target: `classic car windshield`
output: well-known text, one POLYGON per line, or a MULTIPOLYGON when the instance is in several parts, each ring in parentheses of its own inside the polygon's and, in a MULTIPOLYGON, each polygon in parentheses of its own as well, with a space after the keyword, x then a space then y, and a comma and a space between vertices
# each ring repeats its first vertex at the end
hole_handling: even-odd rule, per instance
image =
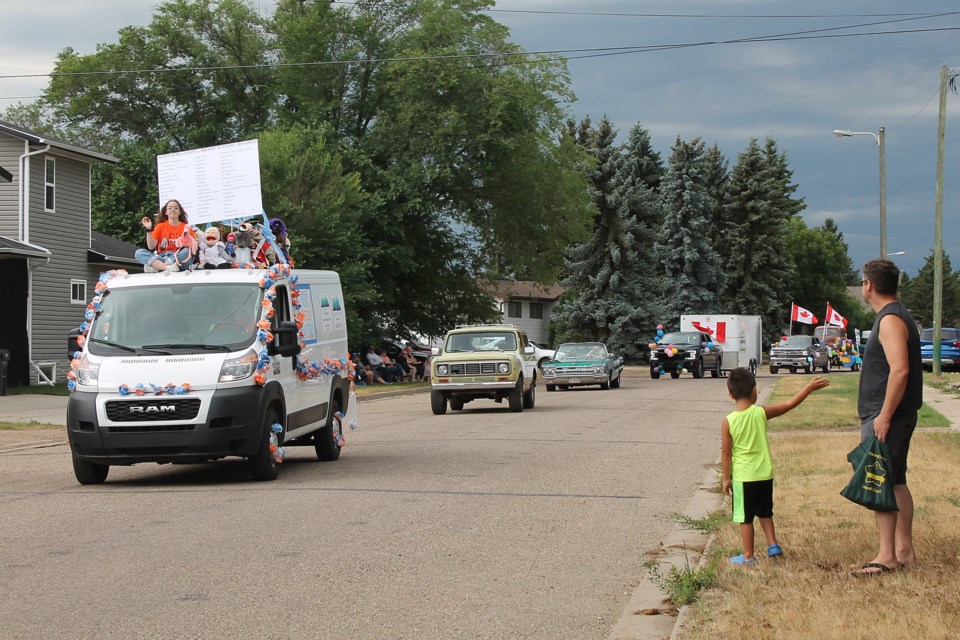
POLYGON ((559 346, 553 359, 560 360, 593 359, 602 359, 606 358, 608 354, 604 345, 600 343, 567 343, 559 346))
POLYGON ((155 353, 175 349, 199 351, 213 350, 232 351, 251 345, 257 330, 256 323, 259 318, 261 290, 248 284, 178 284, 164 286, 126 287, 109 290, 103 297, 100 311, 93 321, 88 337, 90 352, 100 355, 116 355, 118 351, 155 353))
POLYGON ((786 340, 781 342, 781 346, 804 347, 810 346, 812 343, 811 337, 807 336, 788 336, 786 340))
POLYGON ((673 344, 674 345, 698 345, 700 342, 700 335, 696 333, 666 333, 661 339, 660 344, 665 345, 673 344))
POLYGON ((513 351, 517 349, 516 334, 512 332, 491 332, 477 332, 449 335, 444 350, 448 352, 501 351, 513 351))

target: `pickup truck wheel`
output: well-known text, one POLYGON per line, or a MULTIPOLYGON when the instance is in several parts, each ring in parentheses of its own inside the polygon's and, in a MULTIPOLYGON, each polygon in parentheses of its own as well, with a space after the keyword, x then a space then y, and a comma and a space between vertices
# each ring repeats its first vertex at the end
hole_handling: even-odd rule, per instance
POLYGON ((109 465, 104 465, 79 458, 75 452, 72 452, 72 459, 75 476, 78 482, 83 485, 92 485, 105 483, 109 470, 109 465))
POLYGON ((509 410, 512 412, 522 412, 524 407, 523 378, 519 377, 516 386, 510 391, 509 398, 509 410))
POLYGON ((535 397, 536 379, 534 379, 530 387, 529 391, 523 394, 523 409, 533 409, 535 405, 535 397))
POLYGON ((282 445, 282 432, 279 434, 273 431, 272 425, 280 421, 274 409, 268 409, 264 417, 260 447, 255 455, 250 458, 250 469, 253 479, 259 481, 273 481, 279 476, 279 464, 276 460, 276 449, 282 445))
POLYGON ((610 388, 615 389, 619 389, 621 385, 621 375, 618 375, 616 378, 611 380, 610 383, 610 388))
POLYGON ((692 374, 694 378, 699 379, 703 377, 704 371, 704 366, 702 358, 699 358, 695 363, 692 370, 692 374))
POLYGON ((775 366, 769 366, 769 371, 771 375, 775 375, 779 372, 779 368, 775 366))
POLYGON ((545 385, 547 393, 548 392, 554 392, 556 388, 556 386, 551 384, 547 384, 545 385))
POLYGON ((711 372, 711 378, 719 378, 721 375, 721 363, 719 357, 716 361, 715 367, 711 372))
POLYGON ((678 371, 674 371, 670 372, 671 379, 677 379, 680 377, 680 373, 678 371))
POLYGON ((431 406, 433 414, 438 415, 442 415, 446 413, 447 406, 447 402, 442 391, 431 390, 431 406))
POLYGON ((650 372, 650 377, 653 379, 659 379, 660 375, 659 369, 655 367, 651 367, 650 372))
POLYGON ((828 373, 831 371, 832 367, 831 361, 828 358, 820 370, 824 373, 828 373))
POLYGON ((336 415, 342 411, 339 400, 334 400, 331 406, 331 411, 327 426, 323 427, 314 434, 314 442, 315 450, 318 460, 323 461, 335 461, 339 459, 341 450, 340 442, 342 437, 343 429, 342 420, 336 415))
POLYGON ((451 397, 449 404, 449 408, 453 411, 459 411, 463 409, 464 403, 463 399, 455 397, 451 397))
POLYGON ((813 370, 813 368, 811 364, 806 364, 808 365, 804 365, 803 369, 805 374, 810 374, 813 370))
POLYGON ((791 374, 796 374, 797 370, 797 368, 795 367, 790 367, 789 369, 791 374))

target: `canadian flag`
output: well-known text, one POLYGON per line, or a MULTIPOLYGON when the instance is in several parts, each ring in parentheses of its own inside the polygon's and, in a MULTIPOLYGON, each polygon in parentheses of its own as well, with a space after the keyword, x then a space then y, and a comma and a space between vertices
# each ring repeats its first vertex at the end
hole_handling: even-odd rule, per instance
POLYGON ((807 324, 818 324, 818 319, 811 312, 795 304, 792 304, 791 321, 807 324))
POLYGON ((707 322, 694 321, 690 324, 696 329, 708 334, 712 338, 714 342, 721 343, 725 342, 726 322, 719 321, 707 322))
POLYGON ((833 309, 831 305, 828 302, 825 324, 841 326, 845 329, 848 321, 833 309))

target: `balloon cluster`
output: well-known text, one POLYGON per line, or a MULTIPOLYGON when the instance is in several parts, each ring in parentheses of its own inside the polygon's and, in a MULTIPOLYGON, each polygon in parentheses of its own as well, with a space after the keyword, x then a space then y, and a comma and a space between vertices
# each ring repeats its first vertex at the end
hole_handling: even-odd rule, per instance
POLYGON ((271 424, 271 430, 269 447, 270 453, 276 463, 282 463, 285 457, 286 452, 284 447, 280 446, 278 434, 282 433, 283 429, 282 425, 278 423, 271 424))
MULTIPOLYGON (((658 324, 656 328, 656 333, 652 342, 648 345, 651 351, 658 351, 658 353, 667 359, 670 359, 679 354, 679 349, 671 343, 665 346, 661 344, 665 332, 663 324, 658 324)), ((659 374, 662 375, 667 372, 662 362, 659 365, 659 374)), ((675 371, 684 374, 685 370, 680 363, 675 371)))
POLYGON ((174 395, 184 395, 190 391, 190 385, 185 382, 180 385, 176 385, 169 383, 164 386, 155 385, 151 383, 146 384, 140 383, 136 384, 132 389, 126 384, 119 385, 118 392, 121 396, 125 396, 131 393, 141 396, 151 392, 155 395, 161 395, 165 394, 174 395))

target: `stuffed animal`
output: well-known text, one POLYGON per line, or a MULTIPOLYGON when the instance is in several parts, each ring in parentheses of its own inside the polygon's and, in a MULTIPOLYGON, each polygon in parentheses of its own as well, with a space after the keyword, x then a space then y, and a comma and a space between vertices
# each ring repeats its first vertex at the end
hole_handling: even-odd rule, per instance
POLYGON ((227 268, 232 267, 232 262, 223 242, 221 240, 221 234, 219 229, 215 226, 211 226, 206 230, 204 235, 205 241, 199 253, 199 261, 203 269, 227 268))
POLYGON ((254 225, 248 222, 245 222, 240 224, 235 234, 236 238, 236 250, 235 263, 241 265, 251 264, 253 262, 252 257, 252 250, 256 247, 255 230, 254 225))
POLYGON ((287 233, 287 229, 282 219, 277 218, 269 219, 269 226, 275 238, 275 246, 278 251, 283 254, 284 259, 288 262, 290 261, 290 242, 287 233))
MULTIPOLYGON (((192 258, 197 255, 199 248, 199 244, 195 234, 198 234, 198 230, 190 225, 184 225, 184 231, 180 238, 177 239, 174 244, 178 249, 186 247, 189 251, 188 261, 192 258)), ((178 266, 180 263, 179 259, 177 259, 178 266)))

